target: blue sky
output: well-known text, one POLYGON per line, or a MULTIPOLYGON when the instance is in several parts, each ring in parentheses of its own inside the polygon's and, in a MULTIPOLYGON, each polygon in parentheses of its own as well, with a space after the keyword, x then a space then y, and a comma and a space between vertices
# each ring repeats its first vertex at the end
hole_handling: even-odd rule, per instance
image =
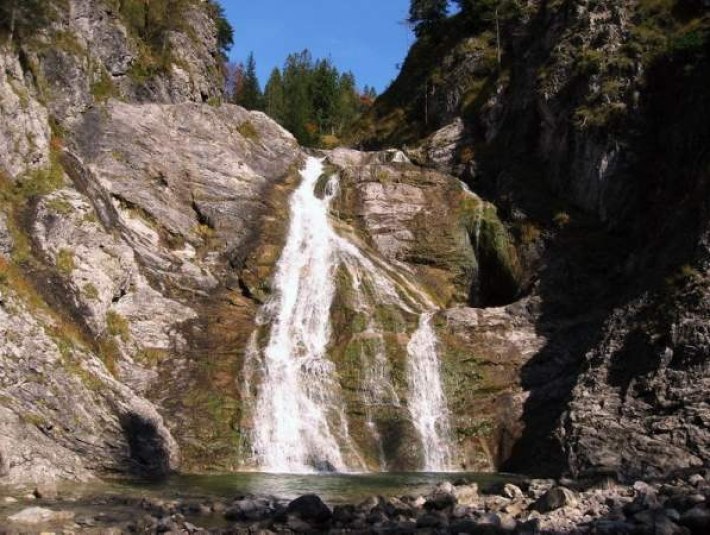
POLYGON ((227 15, 235 30, 235 43, 230 55, 233 61, 245 61, 250 51, 254 52, 259 78, 263 88, 273 67, 281 67, 287 55, 308 48, 315 58, 329 57, 340 71, 352 70, 361 89, 366 83, 382 92, 397 74, 396 64, 402 63, 413 38, 411 33, 400 23, 408 16, 409 0, 221 0, 227 15))

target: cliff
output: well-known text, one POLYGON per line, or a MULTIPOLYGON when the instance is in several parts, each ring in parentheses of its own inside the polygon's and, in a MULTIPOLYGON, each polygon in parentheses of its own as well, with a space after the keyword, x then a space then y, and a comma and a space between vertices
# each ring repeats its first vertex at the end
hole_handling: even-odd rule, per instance
POLYGON ((0 54, 0 147, 0 307, 2 339, 0 365, 0 479, 8 483, 85 478, 108 472, 164 474, 192 461, 187 442, 218 450, 234 436, 228 418, 204 418, 205 411, 222 411, 234 405, 233 390, 224 383, 230 360, 210 351, 212 341, 240 337, 228 327, 255 307, 242 297, 231 266, 243 264, 242 251, 261 234, 261 219, 282 199, 275 191, 302 157, 294 138, 263 115, 220 104, 222 81, 217 25, 210 3, 182 2, 180 8, 191 24, 163 29, 164 53, 159 65, 150 41, 134 30, 122 3, 85 0, 45 4, 48 14, 41 27, 8 36, 0 54), (176 419, 165 422, 164 398, 168 398, 176 419), (218 434, 217 439, 199 436, 204 432, 218 434))
POLYGON ((354 143, 371 148, 406 145, 408 154, 419 163, 456 173, 487 200, 496 204, 512 236, 526 273, 524 294, 541 299, 542 307, 535 326, 548 342, 520 371, 527 395, 521 438, 504 467, 539 472, 608 473, 631 477, 660 475, 708 463, 708 405, 704 398, 710 375, 709 348, 703 319, 708 309, 708 96, 708 7, 706 2, 531 1, 502 3, 497 11, 484 2, 471 2, 472 7, 442 23, 415 43, 399 76, 353 133, 354 143))

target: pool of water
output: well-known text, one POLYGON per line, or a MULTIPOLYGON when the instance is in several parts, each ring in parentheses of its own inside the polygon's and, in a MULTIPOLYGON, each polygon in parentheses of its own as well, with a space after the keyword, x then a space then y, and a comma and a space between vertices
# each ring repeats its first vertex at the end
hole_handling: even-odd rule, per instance
POLYGON ((231 498, 243 495, 273 496, 287 500, 309 493, 316 493, 329 504, 346 503, 356 503, 369 496, 378 495, 387 497, 426 494, 437 484, 443 481, 477 483, 482 487, 516 480, 516 476, 508 474, 454 473, 379 473, 357 474, 297 474, 234 473, 221 475, 178 475, 159 482, 141 481, 123 481, 116 484, 127 493, 141 492, 165 497, 206 496, 227 497, 231 498))

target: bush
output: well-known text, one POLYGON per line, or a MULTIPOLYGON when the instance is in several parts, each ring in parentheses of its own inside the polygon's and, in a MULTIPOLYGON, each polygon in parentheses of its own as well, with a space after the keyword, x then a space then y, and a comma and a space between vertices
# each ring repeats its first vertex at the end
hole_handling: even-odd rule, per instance
POLYGON ((61 249, 58 253, 56 259, 56 266, 60 273, 69 276, 73 272, 76 267, 74 260, 74 256, 71 250, 65 249, 61 249))
POLYGON ((130 337, 130 331, 128 321, 118 313, 112 310, 109 310, 106 315, 107 332, 112 336, 119 336, 123 342, 127 342, 130 337))
POLYGON ((257 142, 260 138, 259 133, 252 123, 247 120, 240 124, 237 128, 237 130, 242 137, 251 141, 257 142))

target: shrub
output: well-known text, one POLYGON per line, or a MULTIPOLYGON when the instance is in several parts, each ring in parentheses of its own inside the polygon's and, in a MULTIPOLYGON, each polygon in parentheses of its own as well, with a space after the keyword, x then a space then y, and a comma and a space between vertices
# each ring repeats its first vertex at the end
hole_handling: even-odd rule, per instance
POLYGON ((110 75, 106 70, 102 68, 98 80, 94 81, 91 86, 91 94, 97 102, 104 102, 111 98, 118 96, 118 91, 113 82, 110 75))
POLYGON ((112 336, 119 336, 123 342, 127 342, 130 337, 130 331, 128 321, 118 313, 112 310, 109 310, 106 315, 107 332, 112 336))
POLYGON ((60 273, 69 276, 73 272, 76 267, 73 254, 71 250, 67 249, 61 249, 58 253, 56 259, 56 266, 60 273))
POLYGON ((240 124, 237 128, 237 130, 241 136, 251 141, 258 142, 260 137, 259 133, 252 123, 248 120, 240 124))

